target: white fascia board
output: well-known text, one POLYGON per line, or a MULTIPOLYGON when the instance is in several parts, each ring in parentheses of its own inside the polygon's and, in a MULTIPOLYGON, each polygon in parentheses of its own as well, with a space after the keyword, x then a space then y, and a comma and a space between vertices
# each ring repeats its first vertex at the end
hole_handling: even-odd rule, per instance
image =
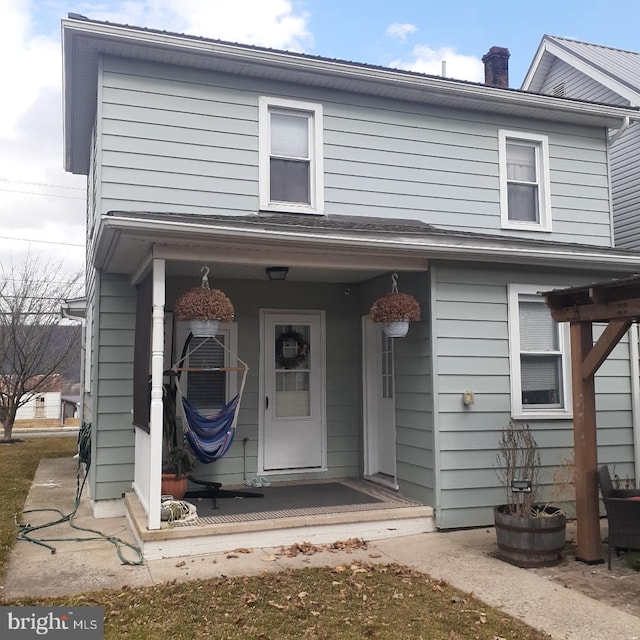
POLYGON ((522 90, 528 90, 532 82, 535 71, 545 53, 552 55, 629 101, 632 106, 637 106, 640 102, 640 91, 634 91, 627 86, 619 82, 610 75, 603 72, 593 65, 574 54, 552 40, 544 40, 540 47, 523 83, 522 90))
POLYGON ((610 270, 633 273, 640 271, 640 252, 613 253, 593 247, 542 245, 507 244, 495 241, 491 238, 455 237, 451 235, 417 236, 413 235, 389 237, 366 235, 356 232, 327 231, 320 233, 312 229, 289 230, 257 228, 240 228, 229 225, 210 225, 169 221, 147 221, 123 216, 103 216, 95 254, 95 267, 100 268, 105 266, 113 252, 120 234, 140 235, 152 242, 178 238, 205 243, 222 238, 239 242, 256 242, 273 244, 292 244, 298 247, 305 246, 374 251, 393 251, 407 255, 412 254, 431 259, 435 258, 529 264, 543 266, 560 265, 568 267, 610 270))
POLYGON ((531 91, 531 86, 539 67, 547 50, 546 46, 547 42, 547 36, 543 36, 542 40, 531 63, 523 81, 521 85, 521 90, 526 91, 531 91))
POLYGON ((498 89, 494 87, 402 72, 393 69, 353 64, 348 61, 321 59, 274 50, 262 50, 238 44, 231 44, 206 40, 195 40, 186 36, 150 32, 121 26, 97 24, 89 22, 62 20, 63 28, 80 34, 97 36, 119 43, 122 55, 126 54, 126 44, 156 48, 158 52, 166 50, 199 56, 205 55, 247 65, 263 65, 289 72, 298 71, 325 77, 319 84, 326 86, 328 76, 337 80, 369 83, 374 86, 382 84, 421 92, 427 103, 429 94, 438 94, 454 98, 476 100, 478 110, 490 111, 490 104, 501 107, 510 106, 515 112, 519 108, 540 109, 540 117, 547 120, 550 112, 581 114, 594 118, 602 117, 609 122, 602 122, 602 126, 615 126, 610 120, 629 116, 633 119, 640 119, 640 114, 621 107, 561 100, 555 97, 512 90, 498 89))

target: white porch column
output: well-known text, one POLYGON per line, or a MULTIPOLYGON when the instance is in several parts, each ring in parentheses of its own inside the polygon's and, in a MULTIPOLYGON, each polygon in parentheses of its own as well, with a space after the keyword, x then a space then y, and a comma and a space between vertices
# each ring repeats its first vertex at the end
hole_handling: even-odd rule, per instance
POLYGON ((165 259, 153 259, 152 264, 152 333, 151 356, 151 395, 150 418, 150 434, 149 495, 150 499, 148 515, 148 526, 150 530, 159 529, 161 524, 160 509, 162 461, 163 427, 163 371, 164 367, 165 277, 165 259))

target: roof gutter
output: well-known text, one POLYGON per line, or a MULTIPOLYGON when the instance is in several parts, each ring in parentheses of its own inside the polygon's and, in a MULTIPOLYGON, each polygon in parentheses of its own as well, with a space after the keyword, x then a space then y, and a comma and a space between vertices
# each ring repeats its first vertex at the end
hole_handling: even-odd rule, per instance
POLYGON ((227 243, 254 243, 277 245, 342 248, 349 251, 388 252, 419 255, 426 258, 456 259, 466 261, 480 261, 546 265, 558 264, 583 268, 598 268, 629 272, 640 272, 640 253, 605 250, 600 250, 596 247, 565 246, 552 245, 548 247, 537 244, 511 244, 491 239, 449 235, 398 235, 390 237, 359 232, 327 231, 320 233, 312 229, 304 228, 304 233, 299 229, 270 229, 265 226, 246 228, 225 224, 216 225, 156 220, 142 220, 125 216, 103 216, 96 242, 94 265, 99 269, 107 267, 121 234, 137 236, 150 242, 162 242, 168 238, 174 240, 179 237, 204 244, 223 239, 227 243))
MULTIPOLYGON (((244 64, 280 67, 289 71, 299 71, 308 74, 321 73, 348 80, 381 83, 424 91, 474 99, 486 109, 487 103, 529 107, 543 109, 547 112, 552 111, 580 113, 591 116, 601 116, 609 118, 622 118, 629 113, 629 108, 601 104, 562 100, 549 96, 514 90, 498 89, 475 83, 469 83, 386 68, 355 64, 347 61, 322 58, 276 50, 264 50, 260 48, 165 33, 157 33, 129 27, 96 23, 90 21, 62 20, 62 31, 72 31, 86 35, 101 36, 119 41, 127 40, 134 45, 179 50, 186 54, 214 56, 244 64)), ((640 111, 636 116, 640 120, 640 111)))

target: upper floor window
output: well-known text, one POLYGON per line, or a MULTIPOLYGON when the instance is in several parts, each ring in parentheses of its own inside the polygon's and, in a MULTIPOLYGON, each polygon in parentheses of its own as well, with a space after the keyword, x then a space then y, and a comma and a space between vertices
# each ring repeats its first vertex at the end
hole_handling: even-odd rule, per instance
POLYGON ((568 327, 553 320, 543 297, 536 292, 550 287, 537 287, 526 285, 509 285, 509 325, 511 392, 512 415, 516 418, 547 417, 570 417, 572 411, 569 352, 568 327))
POLYGON ((322 213, 324 208, 323 187, 322 130, 322 105, 282 99, 261 97, 259 102, 260 116, 260 208, 265 210, 292 211, 322 213))
POLYGON ((499 130, 500 190, 501 218, 502 228, 551 231, 551 216, 548 141, 546 136, 503 130, 499 130))

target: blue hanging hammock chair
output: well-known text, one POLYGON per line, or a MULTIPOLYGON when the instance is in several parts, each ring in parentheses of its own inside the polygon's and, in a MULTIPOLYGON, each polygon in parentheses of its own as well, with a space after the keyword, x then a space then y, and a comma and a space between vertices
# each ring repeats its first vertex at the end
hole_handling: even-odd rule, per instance
POLYGON ((208 337, 193 350, 189 351, 189 345, 193 336, 190 334, 185 343, 181 360, 174 366, 176 391, 180 395, 184 426, 184 438, 199 461, 206 464, 222 458, 229 450, 234 439, 241 400, 245 385, 248 369, 247 365, 214 336, 208 337), (181 372, 243 372, 238 393, 214 415, 208 416, 201 413, 188 399, 183 393, 179 381, 181 372), (184 367, 180 366, 189 356, 205 344, 209 340, 213 340, 243 365, 242 367, 214 367, 210 368, 196 367, 184 367))
POLYGON ((182 397, 182 402, 186 425, 185 438, 197 459, 203 463, 209 463, 223 457, 228 451, 233 441, 235 433, 235 421, 239 404, 240 397, 238 394, 214 416, 203 416, 186 397, 182 397))

